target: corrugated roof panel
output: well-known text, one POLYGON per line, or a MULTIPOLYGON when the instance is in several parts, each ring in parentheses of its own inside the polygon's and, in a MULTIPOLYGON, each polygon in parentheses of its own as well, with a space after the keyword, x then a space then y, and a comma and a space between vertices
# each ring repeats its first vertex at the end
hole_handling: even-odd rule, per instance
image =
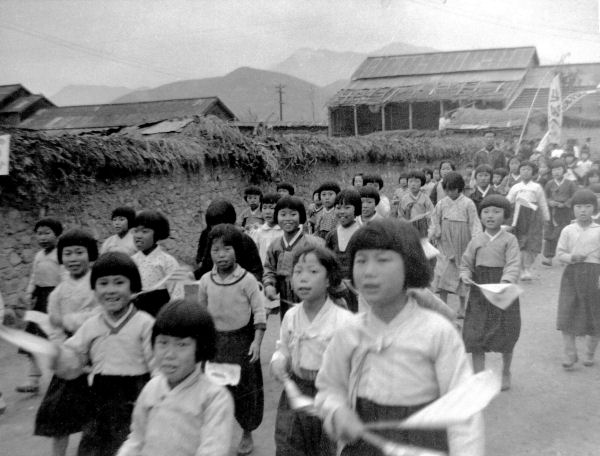
POLYGON ((444 73, 510 69, 524 69, 530 66, 532 62, 537 62, 537 54, 534 47, 520 48, 490 49, 445 52, 391 56, 385 56, 369 57, 363 62, 352 76, 353 80, 360 79, 444 73))

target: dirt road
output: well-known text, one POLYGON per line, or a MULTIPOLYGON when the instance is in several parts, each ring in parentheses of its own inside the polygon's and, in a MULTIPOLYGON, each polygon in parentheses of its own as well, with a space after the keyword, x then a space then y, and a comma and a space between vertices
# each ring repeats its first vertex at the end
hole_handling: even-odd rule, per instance
MULTIPOLYGON (((521 337, 516 348, 513 365, 513 386, 511 390, 500 395, 485 412, 486 424, 487 456, 587 456, 600 455, 600 356, 597 356, 598 364, 590 368, 579 365, 571 372, 565 372, 561 366, 561 336, 555 329, 556 301, 562 268, 555 266, 550 269, 537 266, 535 281, 525 286, 525 293, 521 301, 523 323, 521 337)), ((26 358, 16 355, 16 350, 0 341, 0 387, 8 404, 8 409, 0 419, 0 454, 15 456, 50 455, 50 446, 46 439, 32 436, 32 423, 41 397, 16 394, 14 389, 23 379, 26 368, 26 358)), ((265 416, 262 424, 255 434, 255 456, 269 456, 274 454, 273 432, 276 408, 281 388, 269 375, 267 365, 274 346, 278 327, 278 317, 271 316, 263 347, 263 370, 265 377, 265 416)), ((500 355, 488 355, 488 367, 500 370, 500 355)), ((77 439, 74 438, 68 454, 75 455, 77 439)))

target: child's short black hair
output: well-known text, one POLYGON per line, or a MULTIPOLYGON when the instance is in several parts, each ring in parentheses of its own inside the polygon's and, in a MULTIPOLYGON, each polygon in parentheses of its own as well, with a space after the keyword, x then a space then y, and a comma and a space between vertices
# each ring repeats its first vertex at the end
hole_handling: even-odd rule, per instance
POLYGON ((327 271, 327 276, 329 283, 329 290, 333 291, 340 285, 343 278, 339 262, 333 252, 325 247, 317 246, 308 246, 295 253, 293 260, 293 267, 303 258, 305 258, 308 254, 313 253, 319 262, 327 271))
POLYGON ((511 207, 510 203, 507 198, 501 195, 494 194, 485 197, 482 201, 479 206, 478 211, 480 217, 483 209, 487 207, 495 207, 500 208, 504 210, 504 218, 507 219, 511 216, 511 207))
POLYGON ((402 179, 408 180, 408 174, 410 173, 405 172, 401 172, 399 176, 398 181, 399 185, 401 183, 402 179))
POLYGON ((557 158, 551 161, 551 169, 558 168, 562 168, 564 172, 565 170, 566 172, 566 164, 563 159, 557 158))
POLYGON ((123 217, 127 219, 128 229, 131 229, 134 225, 136 216, 136 212, 133 208, 126 206, 122 206, 116 208, 112 211, 111 220, 117 217, 123 217))
POLYGON ((576 191, 573 196, 571 202, 571 207, 574 207, 576 205, 585 205, 589 204, 594 206, 594 214, 598 209, 598 201, 596 195, 590 190, 586 189, 582 189, 576 191))
POLYGON ((102 277, 116 275, 122 275, 129 279, 130 283, 130 292, 137 293, 142 290, 141 278, 137 266, 130 256, 122 252, 108 252, 101 255, 94 264, 91 270, 91 275, 90 280, 92 289, 94 289, 98 279, 102 277))
POLYGON ((453 172, 454 171, 456 170, 456 166, 454 162, 450 160, 442 160, 439 164, 439 170, 441 173, 441 167, 445 164, 449 164, 453 172))
POLYGON ((429 264, 425 256, 418 232, 410 223, 393 219, 383 219, 374 221, 362 226, 351 238, 347 248, 351 261, 351 274, 353 278, 353 270, 356 253, 361 250, 378 249, 395 251, 402 257, 405 269, 405 288, 423 288, 428 286, 431 280, 431 274, 429 264))
POLYGON ((164 335, 173 337, 184 338, 188 337, 194 339, 196 343, 196 362, 209 361, 215 358, 216 352, 216 329, 211 315, 196 302, 185 300, 174 300, 163 306, 157 315, 153 326, 151 339, 153 347, 158 335, 164 335))
POLYGON ((34 227, 34 233, 41 227, 46 227, 50 229, 55 235, 57 237, 61 235, 63 231, 63 227, 61 222, 54 218, 49 217, 45 217, 37 221, 34 227))
POLYGON ((153 230, 154 234, 154 243, 160 240, 163 240, 168 238, 170 234, 170 227, 168 219, 161 212, 154 210, 143 210, 136 215, 134 223, 134 227, 142 226, 153 230))
POLYGON ((299 214, 299 223, 302 224, 306 222, 306 210, 304 206, 303 202, 300 198, 293 196, 285 196, 280 199, 275 206, 274 219, 278 223, 278 214, 280 210, 285 209, 289 209, 297 211, 299 214))
POLYGON ((293 196, 295 194, 295 190, 292 184, 285 182, 280 182, 276 187, 276 189, 277 191, 281 189, 283 190, 287 190, 289 194, 289 196, 293 196))
POLYGON ((236 214, 234 206, 228 201, 224 199, 218 199, 210 203, 205 214, 205 221, 208 228, 223 223, 236 224, 236 214))
POLYGON ((244 200, 247 201, 247 197, 251 195, 254 195, 259 196, 260 200, 262 200, 263 195, 262 191, 259 187, 255 186, 250 186, 244 189, 244 200))
POLYGON ((443 181, 442 186, 445 191, 452 190, 457 190, 460 192, 464 191, 465 184, 463 176, 459 173, 453 171, 448 173, 445 177, 443 181))
POLYGON ((425 175, 422 171, 418 170, 412 170, 405 174, 407 179, 419 179, 421 183, 421 186, 425 185, 426 181, 426 179, 425 175))
POLYGON ((534 175, 537 173, 538 169, 536 164, 530 161, 526 161, 528 160, 520 162, 519 168, 519 172, 523 167, 530 167, 532 170, 532 174, 534 175))
POLYGON ((340 187, 338 183, 334 181, 326 181, 321 184, 318 189, 320 195, 322 191, 332 191, 337 194, 341 191, 340 187))
POLYGON ((242 233, 239 228, 232 224, 218 224, 212 228, 208 236, 208 252, 210 252, 213 242, 218 239, 221 239, 224 245, 233 247, 236 257, 236 261, 238 261, 244 256, 243 238, 242 233))
POLYGON ((495 175, 499 175, 503 178, 507 176, 508 172, 509 171, 505 168, 495 168, 493 171, 492 176, 495 175))
MULTIPOLYGON (((355 181, 356 177, 360 177, 363 178, 363 173, 356 173, 353 177, 351 182, 353 186, 355 185, 355 181)), ((363 180, 363 186, 364 184, 364 178, 363 180)))
POLYGON ((359 191, 353 188, 347 188, 338 193, 335 200, 335 205, 350 205, 354 206, 354 213, 355 217, 361 215, 362 207, 361 195, 360 195, 359 191))
MULTIPOLYGON (((380 196, 378 191, 375 188, 371 187, 364 186, 359 188, 359 193, 361 198, 370 198, 375 200, 375 205, 379 204, 380 200, 380 196)), ((361 209, 362 207, 362 200, 361 202, 361 209)))
POLYGON ((428 167, 424 167, 422 170, 426 177, 428 174, 431 180, 433 177, 433 171, 432 169, 428 167))
POLYGON ((489 174, 490 178, 493 176, 493 170, 491 166, 487 164, 479 164, 475 170, 475 177, 480 173, 485 173, 489 174))
POLYGON ((383 189, 384 185, 382 177, 378 174, 370 174, 364 176, 363 181, 365 186, 370 183, 377 183, 379 186, 379 190, 383 189))
POLYGON ((62 259, 62 255, 64 248, 72 246, 81 246, 87 249, 89 262, 95 261, 98 257, 98 248, 97 243, 92 234, 80 228, 74 228, 67 231, 58 238, 57 247, 57 253, 59 264, 63 264, 62 259))
POLYGON ((281 199, 281 195, 277 193, 271 192, 263 195, 262 200, 262 204, 275 204, 281 199))

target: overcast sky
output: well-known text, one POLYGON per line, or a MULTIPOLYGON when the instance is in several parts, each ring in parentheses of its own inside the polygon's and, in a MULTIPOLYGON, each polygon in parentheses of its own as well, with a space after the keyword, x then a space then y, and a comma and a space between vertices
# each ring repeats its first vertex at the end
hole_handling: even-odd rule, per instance
POLYGON ((396 40, 443 50, 528 45, 535 45, 543 61, 552 63, 568 52, 567 63, 600 61, 600 44, 598 0, 242 0, 0 0, 0 84, 22 83, 30 90, 51 96, 67 84, 82 84, 136 87, 158 85, 179 80, 221 75, 242 66, 268 69, 302 47, 369 52, 396 40))

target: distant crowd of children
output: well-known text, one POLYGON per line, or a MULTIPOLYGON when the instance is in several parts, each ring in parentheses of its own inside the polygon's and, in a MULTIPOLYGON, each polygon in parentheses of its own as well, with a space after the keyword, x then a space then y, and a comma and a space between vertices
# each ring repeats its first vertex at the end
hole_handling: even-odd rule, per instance
MULTIPOLYGON (((269 366, 273 375, 283 382, 293 380, 303 394, 314 399, 317 415, 297 411, 284 390, 278 403, 275 437, 277 455, 333 455, 341 441, 344 455, 382 454, 363 439, 366 422, 404 419, 484 369, 486 352, 502 353, 502 390, 511 388, 511 358, 520 333, 521 319, 518 299, 504 310, 493 305, 475 285, 531 281, 534 259, 543 251, 543 264, 551 265, 554 257, 566 264, 560 288, 557 327, 563 334, 565 353, 563 367, 570 370, 578 360, 575 337, 587 336, 583 365, 592 365, 600 334, 599 286, 600 264, 600 226, 595 221, 600 193, 600 166, 582 151, 578 162, 569 154, 559 158, 507 156, 488 142, 461 174, 452 161, 444 160, 434 168, 412 169, 400 174, 398 187, 386 198, 382 176, 357 174, 345 185, 332 180, 321 183, 307 206, 290 183, 279 183, 273 191, 250 186, 243 193, 246 207, 238 216, 230 200, 213 200, 205 212, 206 227, 199 236, 195 269, 182 265, 158 244, 170 235, 169 220, 160 211, 118 207, 112 213, 113 234, 100 247, 90 233, 77 227, 66 231, 55 218, 43 218, 33 227, 41 250, 35 255, 30 279, 23 298, 27 308, 48 314, 52 330, 49 335, 30 322, 26 331, 51 339, 58 349, 52 364, 53 375, 37 413, 34 434, 52 438, 53 456, 65 456, 70 435, 82 431, 79 455, 229 455, 234 417, 243 431, 235 451, 249 455, 254 449, 253 433, 263 421, 264 397, 260 352, 269 313, 280 313, 280 336, 269 366), (207 361, 240 365, 240 383, 227 389, 212 382, 205 371, 207 361), (440 251, 436 258, 426 258, 423 246, 430 241, 440 251), (456 312, 447 306, 448 294, 455 294, 460 302, 456 312)), ((439 430, 391 430, 380 435, 397 442, 468 456, 484 454, 482 419, 478 413, 466 422, 439 430)), ((42 372, 34 356, 30 356, 28 379, 16 391, 38 393, 42 372)))

